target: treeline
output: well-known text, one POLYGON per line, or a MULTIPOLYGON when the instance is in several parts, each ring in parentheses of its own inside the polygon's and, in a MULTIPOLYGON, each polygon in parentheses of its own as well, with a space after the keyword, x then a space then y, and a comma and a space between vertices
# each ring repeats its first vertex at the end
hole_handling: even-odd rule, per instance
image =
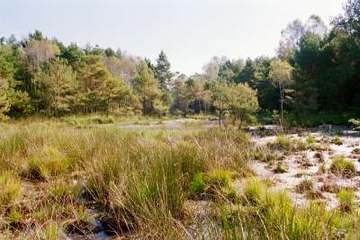
POLYGON ((295 113, 303 113, 325 111, 353 111, 359 108, 360 94, 360 0, 349 0, 345 6, 343 14, 333 19, 330 30, 318 16, 312 16, 304 23, 298 20, 291 23, 283 30, 276 58, 262 57, 244 60, 230 60, 225 57, 215 57, 204 66, 203 73, 190 76, 171 72, 169 61, 163 51, 155 62, 126 54, 119 50, 105 49, 95 46, 80 47, 75 44, 66 45, 55 39, 49 39, 39 31, 30 34, 26 39, 18 40, 13 36, 0 39, 0 118, 42 114, 49 116, 61 116, 66 114, 100 112, 126 114, 134 113, 164 115, 169 113, 186 115, 193 113, 217 113, 220 121, 227 114, 242 122, 251 118, 251 114, 259 110, 280 110, 280 120, 285 110, 295 113))
POLYGON ((360 0, 349 0, 345 6, 343 15, 333 18, 330 30, 318 16, 312 16, 304 23, 299 20, 292 21, 282 32, 282 37, 277 52, 277 57, 271 58, 265 57, 243 60, 229 60, 225 58, 214 58, 205 68, 208 77, 231 84, 247 83, 258 92, 259 104, 262 109, 275 110, 280 110, 282 101, 286 110, 297 113, 303 113, 325 111, 336 111, 340 112, 356 110, 360 108, 360 0))
POLYGON ((25 39, 18 41, 13 37, 0 39, 0 114, 2 118, 23 116, 35 114, 57 117, 67 114, 101 112, 106 113, 156 115, 162 116, 169 113, 186 115, 190 113, 212 113, 217 110, 221 118, 227 112, 232 114, 235 119, 245 120, 249 113, 257 111, 257 98, 256 91, 252 89, 246 84, 226 86, 218 81, 204 78, 204 75, 197 75, 189 78, 182 74, 170 72, 170 64, 164 52, 160 53, 154 65, 150 60, 128 55, 110 48, 104 49, 97 46, 81 48, 74 44, 67 46, 55 39, 48 39, 39 31, 35 31, 25 39))

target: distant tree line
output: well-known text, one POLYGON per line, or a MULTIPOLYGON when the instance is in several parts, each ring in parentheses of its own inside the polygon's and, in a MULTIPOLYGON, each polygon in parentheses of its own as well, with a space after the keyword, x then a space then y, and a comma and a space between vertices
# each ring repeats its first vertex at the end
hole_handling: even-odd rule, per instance
POLYGON ((17 117, 36 114, 58 117, 68 114, 97 112, 127 114, 162 115, 170 113, 186 116, 195 113, 217 113, 220 125, 225 115, 231 115, 240 125, 251 118, 252 113, 261 110, 279 110, 282 122, 284 110, 299 113, 322 111, 349 111, 359 108, 360 98, 360 0, 349 0, 344 8, 344 13, 333 19, 330 30, 317 15, 312 16, 304 23, 299 20, 292 21, 283 31, 276 58, 260 57, 253 59, 230 60, 225 57, 214 57, 203 69, 203 73, 187 76, 180 73, 173 73, 166 54, 162 51, 154 64, 150 60, 126 54, 119 50, 107 49, 89 45, 83 48, 75 44, 66 45, 56 39, 49 39, 39 31, 30 34, 24 39, 18 40, 13 36, 0 38, 0 118, 17 117))

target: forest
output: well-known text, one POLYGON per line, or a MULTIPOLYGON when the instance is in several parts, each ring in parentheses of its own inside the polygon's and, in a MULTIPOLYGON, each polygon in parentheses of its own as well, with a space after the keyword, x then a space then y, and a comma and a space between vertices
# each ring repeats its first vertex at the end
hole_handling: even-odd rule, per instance
POLYGON ((295 20, 284 26, 275 56, 262 56, 252 59, 230 59, 226 57, 213 57, 200 72, 189 76, 180 72, 174 72, 165 51, 161 51, 155 61, 130 54, 122 50, 90 45, 82 47, 75 43, 66 44, 55 38, 49 38, 37 29, 21 40, 13 36, 0 38, 0 239, 29 240, 299 240, 360 240, 360 0, 347 0, 342 13, 334 17, 330 23, 324 23, 320 17, 312 15, 305 21, 295 20))
POLYGON ((332 119, 328 114, 355 116, 359 113, 360 91, 359 68, 359 7, 357 1, 350 1, 346 6, 343 14, 333 18, 330 29, 318 16, 313 15, 305 22, 296 20, 288 24, 282 31, 276 57, 260 57, 253 59, 239 59, 231 60, 224 57, 215 57, 203 67, 203 72, 190 76, 177 72, 171 72, 169 60, 163 50, 154 64, 149 60, 127 54, 119 50, 88 45, 83 48, 74 43, 67 46, 57 39, 49 39, 39 31, 29 34, 27 38, 18 41, 14 36, 0 38, 0 116, 4 119, 35 115, 58 117, 70 114, 83 114, 97 112, 105 113, 154 115, 163 116, 168 114, 183 115, 205 113, 215 113, 220 116, 224 114, 230 115, 237 119, 259 112, 271 114, 275 111, 288 113, 295 124, 301 124, 301 120, 306 116, 323 113, 320 123, 332 120, 336 123, 340 119, 332 119))

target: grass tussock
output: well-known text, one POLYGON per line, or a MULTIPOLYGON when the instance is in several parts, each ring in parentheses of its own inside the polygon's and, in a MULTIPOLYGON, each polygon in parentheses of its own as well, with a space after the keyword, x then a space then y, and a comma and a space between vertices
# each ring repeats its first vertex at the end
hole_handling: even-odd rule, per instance
POLYGON ((223 239, 322 239, 337 239, 340 234, 345 238, 352 239, 358 237, 358 233, 352 228, 356 225, 357 213, 349 213, 344 214, 338 210, 331 211, 327 211, 324 204, 314 202, 305 207, 294 207, 293 203, 286 192, 274 192, 263 182, 256 179, 251 179, 247 184, 243 191, 243 199, 242 204, 229 206, 230 205, 219 205, 217 214, 223 230, 223 239), (356 224, 351 227, 351 223, 356 224))
POLYGON ((2 206, 3 207, 13 203, 18 199, 21 194, 21 190, 22 190, 20 181, 16 176, 14 173, 8 172, 3 172, 0 176, 0 206, 2 206))
POLYGON ((283 135, 278 135, 274 143, 268 143, 268 147, 273 150, 283 151, 287 153, 291 153, 304 151, 308 150, 319 151, 327 149, 327 146, 324 146, 317 143, 316 142, 314 137, 310 135, 304 140, 295 138, 290 138, 283 135))
POLYGON ((339 175, 345 177, 351 177, 355 175, 356 174, 356 170, 354 162, 345 158, 346 157, 342 156, 338 155, 340 156, 335 156, 332 160, 332 162, 330 166, 330 171, 334 174, 339 175))
POLYGON ((339 207, 340 211, 345 212, 351 212, 354 210, 354 206, 355 194, 353 190, 344 188, 345 189, 341 189, 337 194, 337 195, 339 202, 339 207))

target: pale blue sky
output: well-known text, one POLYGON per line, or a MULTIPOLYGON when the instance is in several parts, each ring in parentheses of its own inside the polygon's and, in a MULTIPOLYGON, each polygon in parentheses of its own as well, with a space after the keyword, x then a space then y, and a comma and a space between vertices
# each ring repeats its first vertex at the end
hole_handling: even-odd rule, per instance
POLYGON ((103 47, 119 48, 132 54, 155 59, 162 48, 167 54, 172 64, 172 69, 190 74, 196 72, 201 72, 203 65, 213 56, 227 56, 231 58, 244 58, 262 55, 272 56, 275 52, 280 36, 281 30, 291 21, 297 18, 304 20, 312 14, 320 15, 328 23, 330 18, 341 13, 344 0, 0 0, 0 36, 7 36, 14 34, 20 38, 26 36, 28 32, 38 29, 50 37, 55 37, 67 43, 76 42, 85 47, 86 43, 97 44, 103 47))

